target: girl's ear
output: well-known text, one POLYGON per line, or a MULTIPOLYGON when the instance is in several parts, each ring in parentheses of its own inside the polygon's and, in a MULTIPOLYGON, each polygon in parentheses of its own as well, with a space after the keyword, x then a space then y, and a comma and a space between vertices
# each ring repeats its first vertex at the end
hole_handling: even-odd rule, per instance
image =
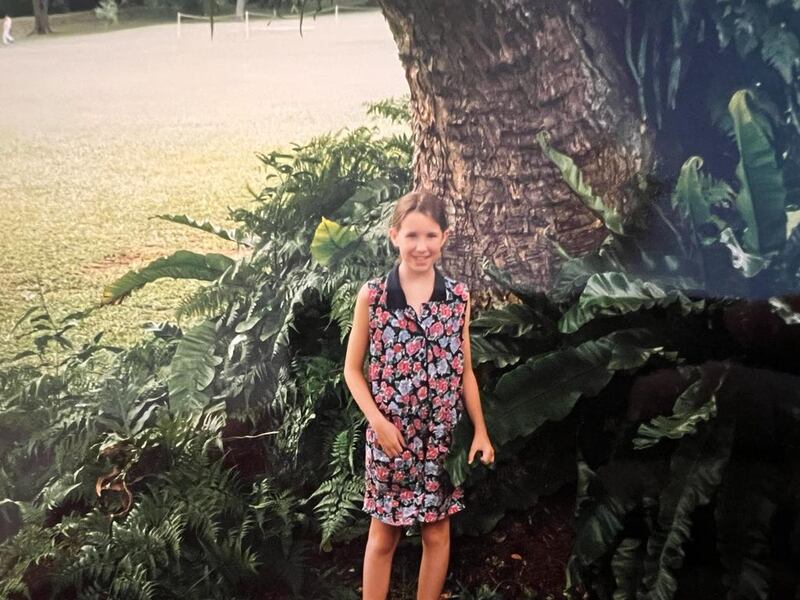
POLYGON ((390 240, 393 246, 396 248, 398 247, 397 239, 398 232, 396 228, 394 227, 390 227, 389 230, 389 234, 390 240))
POLYGON ((445 229, 443 232, 443 239, 442 243, 444 244, 447 240, 449 236, 450 231, 449 229, 445 229))

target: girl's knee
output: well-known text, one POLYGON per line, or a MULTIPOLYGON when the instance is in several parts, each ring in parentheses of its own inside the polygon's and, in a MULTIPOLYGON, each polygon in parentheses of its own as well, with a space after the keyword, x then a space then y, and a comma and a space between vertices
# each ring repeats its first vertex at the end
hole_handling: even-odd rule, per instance
POLYGON ((370 528, 368 540, 368 545, 372 551, 382 554, 392 554, 398 545, 402 531, 401 527, 389 525, 381 522, 373 517, 373 522, 370 528))
POLYGON ((448 546, 450 542, 450 534, 449 519, 446 518, 439 521, 432 523, 423 524, 421 534, 423 545, 430 547, 441 547, 448 546))

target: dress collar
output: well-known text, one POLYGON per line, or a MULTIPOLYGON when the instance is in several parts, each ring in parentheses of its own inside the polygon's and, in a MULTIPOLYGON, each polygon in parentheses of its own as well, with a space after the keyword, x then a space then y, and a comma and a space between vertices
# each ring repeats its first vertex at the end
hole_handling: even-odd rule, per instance
MULTIPOLYGON (((408 306, 405 295, 400 284, 398 269, 400 263, 396 263, 387 276, 386 286, 387 294, 387 306, 390 310, 397 309, 402 309, 408 306)), ((447 301, 447 292, 444 277, 436 266, 434 266, 435 277, 433 293, 428 302, 437 301, 447 301)))

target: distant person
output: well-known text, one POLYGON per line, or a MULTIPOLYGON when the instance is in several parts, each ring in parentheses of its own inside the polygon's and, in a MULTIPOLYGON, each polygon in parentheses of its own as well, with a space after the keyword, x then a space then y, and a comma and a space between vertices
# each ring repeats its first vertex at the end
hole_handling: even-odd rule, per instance
POLYGON ((14 42, 14 39, 11 34, 12 26, 12 19, 7 13, 3 20, 3 33, 2 38, 3 44, 7 45, 14 42))

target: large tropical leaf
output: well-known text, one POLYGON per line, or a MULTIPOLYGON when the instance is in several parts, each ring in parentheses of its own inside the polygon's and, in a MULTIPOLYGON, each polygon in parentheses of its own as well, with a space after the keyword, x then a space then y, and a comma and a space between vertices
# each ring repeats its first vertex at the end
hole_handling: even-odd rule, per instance
POLYGON ((686 388, 677 399, 673 408, 672 415, 655 417, 650 424, 641 424, 637 431, 638 437, 634 438, 633 443, 634 447, 638 449, 651 447, 664 438, 677 439, 687 435, 696 433, 699 424, 713 419, 717 414, 717 394, 725 381, 729 369, 707 368, 699 367, 700 377, 686 388))
POLYGON ((773 143, 773 135, 768 122, 753 112, 747 104, 752 95, 749 91, 741 90, 734 94, 729 104, 729 111, 733 119, 735 135, 740 157, 735 173, 741 186, 735 200, 737 207, 746 225, 742 240, 745 251, 762 255, 781 251, 786 241, 786 217, 785 208, 786 192, 782 172, 777 165, 773 143))
POLYGON ((548 293, 553 302, 564 304, 572 302, 582 291, 590 277, 596 273, 614 271, 625 271, 625 265, 620 262, 615 249, 615 238, 609 235, 597 251, 578 258, 570 258, 561 263, 559 270, 548 293))
POLYGON ((373 181, 368 182, 359 187, 354 194, 338 207, 332 216, 338 219, 348 219, 352 222, 362 222, 382 204, 400 195, 401 191, 397 185, 385 178, 380 178, 373 181))
POLYGON ((210 400, 210 395, 205 391, 215 378, 216 368, 224 359, 215 355, 216 337, 216 323, 208 319, 187 332, 179 341, 169 368, 170 373, 167 379, 170 409, 177 414, 194 414, 206 408, 210 400))
POLYGON ((316 230, 311 245, 311 256, 322 265, 328 265, 331 260, 340 259, 354 250, 359 244, 359 236, 351 226, 341 226, 335 222, 323 217, 316 230))
POLYGON ((536 139, 545 155, 560 171, 564 180, 586 207, 602 220, 605 225, 610 231, 621 235, 625 233, 623 225, 623 218, 614 208, 609 205, 600 197, 594 194, 590 185, 584 181, 581 171, 570 157, 554 149, 549 143, 549 135, 543 131, 537 135, 536 139))
POLYGON ((683 165, 674 191, 672 195, 672 206, 683 220, 688 223, 698 245, 703 246, 709 246, 716 242, 722 221, 710 211, 712 206, 719 205, 733 197, 733 191, 725 182, 713 180, 709 177, 704 177, 700 170, 704 161, 700 157, 692 156, 683 165))
POLYGON ((638 538, 626 537, 618 544, 611 561, 611 565, 616 585, 612 600, 635 600, 639 581, 643 573, 643 560, 644 550, 642 541, 638 538))
POLYGON ((501 445, 516 437, 530 434, 547 421, 559 421, 569 414, 580 397, 597 395, 607 384, 616 370, 632 369, 642 366, 652 354, 661 350, 651 338, 651 334, 643 330, 622 330, 599 339, 586 342, 576 347, 569 347, 533 357, 525 363, 501 377, 495 390, 498 401, 486 414, 487 425, 495 443, 501 445))
POLYGON ((523 304, 509 304, 499 309, 489 309, 481 312, 479 317, 470 322, 470 330, 480 331, 485 334, 495 334, 502 333, 514 337, 523 337, 536 326, 536 314, 531 307, 523 304))
MULTIPOLYGON (((644 497, 653 496, 660 470, 661 461, 618 459, 593 471, 583 459, 578 461, 578 484, 575 532, 571 553, 566 570, 566 588, 572 589, 584 580, 584 576, 595 564, 612 551, 623 528, 623 521, 628 513, 643 502, 644 497)), ((629 578, 635 576, 630 571, 641 568, 630 569, 619 564, 622 559, 617 555, 617 570, 618 586, 631 587, 632 581, 624 582, 623 570, 627 570, 629 578)))
POLYGON ((659 499, 658 526, 648 540, 643 587, 638 596, 638 600, 672 600, 677 589, 675 574, 682 564, 684 555, 683 545, 691 537, 692 515, 697 507, 709 503, 722 478, 722 473, 730 457, 735 427, 733 423, 717 419, 705 425, 696 435, 686 436, 680 440, 678 448, 672 456, 670 478, 659 499))
POLYGON ((259 237, 254 233, 250 232, 246 233, 243 229, 226 229, 213 224, 207 221, 198 221, 186 215, 168 214, 160 214, 150 218, 159 218, 171 222, 186 225, 218 236, 223 239, 241 244, 247 247, 252 247, 260 242, 259 237))
POLYGON ((217 279, 230 266, 234 264, 234 260, 224 255, 215 253, 201 254, 184 250, 180 250, 171 255, 157 259, 140 270, 130 271, 117 280, 106 286, 103 292, 102 304, 113 304, 118 303, 129 294, 147 284, 162 278, 191 279, 210 281, 217 279))
POLYGON ((617 316, 656 306, 662 307, 677 304, 683 315, 703 309, 705 305, 703 300, 692 301, 678 290, 665 290, 653 283, 629 278, 625 273, 618 272, 597 273, 590 277, 577 303, 571 306, 561 319, 559 327, 563 333, 573 333, 590 321, 598 317, 617 316))
POLYGON ((795 77, 794 72, 800 52, 800 41, 795 33, 786 27, 772 25, 763 37, 762 58, 779 72, 786 84, 792 85, 795 77))
POLYGON ((490 363, 502 368, 515 364, 520 360, 521 351, 514 343, 506 341, 502 338, 486 337, 480 336, 471 336, 470 345, 470 352, 473 366, 490 363))

